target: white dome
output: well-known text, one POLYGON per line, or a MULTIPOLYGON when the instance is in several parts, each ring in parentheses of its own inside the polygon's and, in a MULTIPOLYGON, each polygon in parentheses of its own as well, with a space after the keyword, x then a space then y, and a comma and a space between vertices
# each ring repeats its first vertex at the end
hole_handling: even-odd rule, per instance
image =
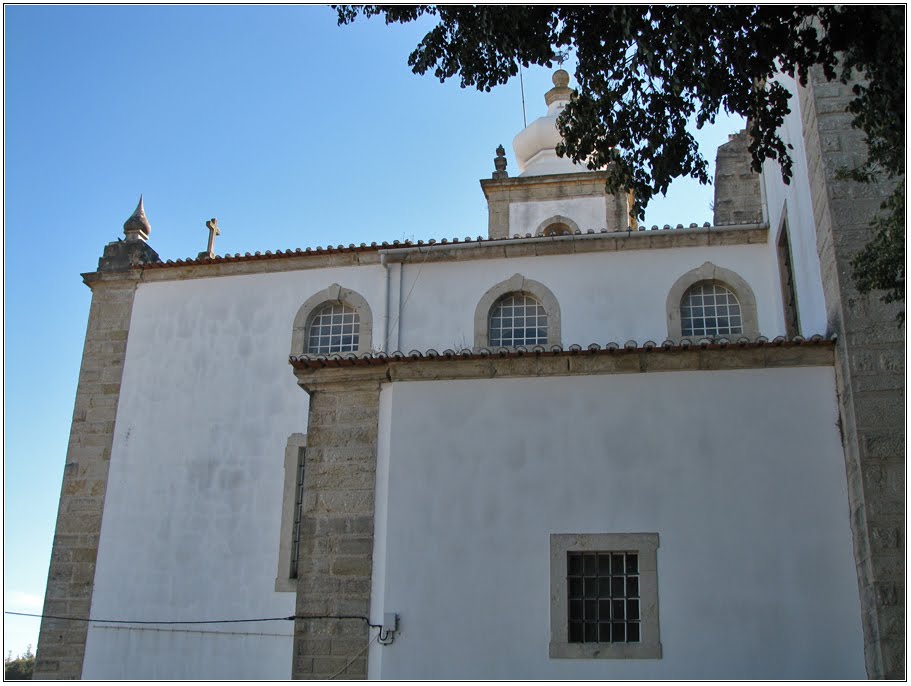
POLYGON ((546 115, 535 120, 516 136, 513 141, 513 148, 520 172, 519 176, 530 176, 550 174, 575 173, 587 171, 585 165, 573 163, 569 158, 558 158, 554 148, 562 141, 556 123, 557 118, 570 99, 572 91, 568 86, 569 74, 561 69, 554 73, 552 79, 554 87, 544 95, 548 107, 546 115))

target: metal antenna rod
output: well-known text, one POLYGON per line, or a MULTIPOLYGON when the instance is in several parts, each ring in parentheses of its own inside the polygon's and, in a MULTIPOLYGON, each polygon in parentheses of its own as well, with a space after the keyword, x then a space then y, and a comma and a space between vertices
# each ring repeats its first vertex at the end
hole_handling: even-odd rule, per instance
POLYGON ((524 81, 523 81, 521 64, 519 64, 520 87, 521 91, 522 110, 523 116, 523 128, 527 128, 526 111, 525 107, 524 86, 524 81))

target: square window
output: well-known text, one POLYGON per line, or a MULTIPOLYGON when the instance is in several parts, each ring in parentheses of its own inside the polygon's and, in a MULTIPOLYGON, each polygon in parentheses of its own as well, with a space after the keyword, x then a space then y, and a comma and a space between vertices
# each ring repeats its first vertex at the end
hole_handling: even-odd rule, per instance
POLYGON ((655 532, 638 534, 551 534, 551 627, 550 658, 658 659, 662 657, 658 626, 657 561, 658 536, 655 532))

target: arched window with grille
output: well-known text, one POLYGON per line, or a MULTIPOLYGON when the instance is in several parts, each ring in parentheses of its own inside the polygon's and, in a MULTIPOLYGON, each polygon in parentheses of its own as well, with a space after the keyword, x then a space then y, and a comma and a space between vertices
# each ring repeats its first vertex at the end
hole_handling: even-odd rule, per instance
POLYGON ((548 340, 548 317, 543 305, 533 296, 526 293, 512 293, 498 300, 491 311, 488 332, 490 347, 547 345, 548 340))
POLYGON ((510 278, 491 287, 480 299, 475 311, 475 329, 474 344, 476 348, 488 347, 547 346, 561 345, 561 317, 559 304, 553 293, 540 282, 515 274, 510 278))
POLYGON ((339 301, 324 304, 312 314, 307 331, 307 340, 305 352, 309 354, 322 354, 352 352, 356 352, 359 346, 360 330, 360 318, 356 309, 347 303, 339 301))
POLYGON ((720 283, 712 282, 701 282, 687 290, 681 303, 681 336, 692 336, 707 337, 743 334, 740 304, 732 291, 720 283))
POLYGON ((749 285, 734 272, 707 262, 700 267, 684 274, 672 286, 667 297, 668 338, 676 340, 682 338, 748 337, 753 338, 759 335, 755 297, 749 285))
POLYGON ((362 353, 372 350, 372 314, 367 301, 357 292, 332 283, 330 287, 311 296, 298 310, 293 326, 291 355, 311 354, 362 353))

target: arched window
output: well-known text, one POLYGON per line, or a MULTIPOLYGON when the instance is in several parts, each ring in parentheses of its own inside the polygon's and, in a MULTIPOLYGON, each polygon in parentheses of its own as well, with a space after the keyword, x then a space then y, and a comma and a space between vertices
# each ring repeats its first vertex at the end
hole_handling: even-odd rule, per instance
POLYGON ((548 341, 548 317, 543 305, 534 297, 526 293, 512 293, 500 299, 491 310, 488 330, 489 336, 490 347, 546 345, 548 341))
POLYGON ((552 346, 561 344, 561 316, 559 303, 553 293, 541 283, 527 278, 520 274, 515 274, 510 278, 491 287, 480 299, 475 311, 475 327, 474 344, 476 348, 495 347, 533 346, 537 345, 552 346))
POLYGON ((337 301, 324 304, 312 314, 307 333, 307 342, 305 352, 309 354, 323 354, 349 352, 356 352, 359 346, 360 328, 360 318, 356 310, 346 303, 337 301))
POLYGON ((328 288, 313 295, 301 306, 295 317, 292 332, 291 356, 304 354, 363 353, 372 350, 372 314, 367 301, 355 291, 333 284, 328 288))
POLYGON ((702 266, 685 273, 677 279, 668 292, 666 303, 668 338, 675 340, 685 337, 692 338, 738 336, 753 338, 759 336, 758 317, 755 297, 748 283, 734 272, 706 261, 702 266))
POLYGON ((580 228, 577 223, 570 218, 562 215, 555 215, 540 223, 535 231, 535 235, 540 236, 548 236, 571 235, 577 232, 580 232, 580 228))
POLYGON ((541 235, 546 236, 550 236, 569 235, 573 233, 569 226, 561 222, 557 222, 550 224, 543 230, 541 235))
POLYGON ((732 291, 720 283, 708 281, 703 281, 693 286, 686 291, 681 302, 681 335, 685 337, 705 337, 739 335, 743 333, 741 309, 740 304, 732 291))

